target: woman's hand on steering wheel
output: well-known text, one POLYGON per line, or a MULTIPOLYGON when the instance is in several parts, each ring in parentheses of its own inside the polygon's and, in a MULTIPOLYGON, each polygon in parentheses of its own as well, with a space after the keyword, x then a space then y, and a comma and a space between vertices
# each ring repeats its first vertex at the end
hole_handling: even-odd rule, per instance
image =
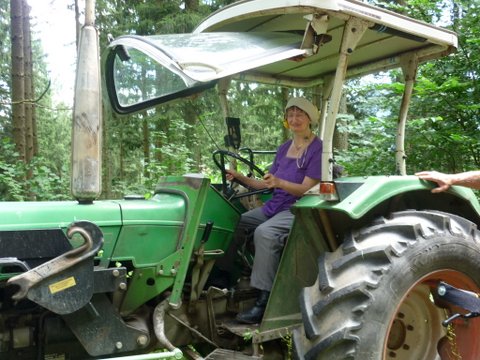
POLYGON ((269 189, 251 189, 245 184, 238 180, 238 173, 237 171, 226 168, 226 158, 233 158, 241 162, 247 166, 252 173, 256 173, 261 179, 265 174, 265 172, 248 159, 244 158, 237 154, 228 150, 218 149, 213 154, 213 158, 214 162, 220 170, 222 175, 222 189, 225 196, 230 199, 240 198, 260 193, 266 193, 272 191, 269 189), (231 185, 226 182, 236 182, 249 190, 249 191, 240 194, 236 194, 231 185))
POLYGON ((229 182, 235 181, 235 180, 238 176, 239 173, 236 171, 232 169, 225 169, 226 175, 226 180, 231 181, 229 182))

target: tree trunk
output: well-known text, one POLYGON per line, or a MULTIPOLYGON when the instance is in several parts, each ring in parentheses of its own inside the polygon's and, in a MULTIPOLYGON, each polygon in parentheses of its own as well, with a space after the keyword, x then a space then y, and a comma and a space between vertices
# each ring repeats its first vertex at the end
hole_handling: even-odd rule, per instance
MULTIPOLYGON (((114 154, 109 151, 110 140, 108 136, 108 122, 104 121, 102 129, 102 145, 103 149, 102 154, 102 163, 104 164, 104 168, 102 172, 102 191, 101 198, 110 199, 112 194, 111 186, 112 172, 112 164, 114 161, 114 154)), ((108 119, 112 122, 114 117, 114 112, 108 112, 105 106, 102 106, 103 115, 103 119, 108 119)))
POLYGON ((199 0, 186 0, 185 3, 185 7, 187 11, 198 11, 199 5, 199 0))
MULTIPOLYGON (((289 99, 289 93, 288 88, 282 87, 282 111, 285 107, 289 99)), ((284 122, 282 120, 282 122, 284 125, 282 129, 282 139, 283 139, 282 143, 286 141, 290 136, 290 134, 288 128, 286 127, 284 122)), ((281 115, 284 116, 285 114, 281 115)))
POLYGON ((23 18, 23 0, 11 0, 10 4, 11 8, 11 35, 12 53, 11 57, 12 67, 11 73, 12 83, 12 109, 13 131, 13 137, 20 160, 25 162, 25 105, 24 101, 25 91, 24 71, 23 18))
MULTIPOLYGON (((150 133, 148 121, 148 115, 147 111, 143 111, 141 116, 142 118, 142 134, 144 165, 143 170, 143 174, 145 179, 149 178, 149 172, 150 156, 151 158, 150 151, 150 133)), ((146 68, 142 66, 142 76, 141 74, 142 82, 142 93, 145 99, 147 98, 148 88, 146 82, 146 68)))
MULTIPOLYGON (((26 99, 25 106, 25 124, 26 146, 26 162, 29 163, 36 154, 35 151, 35 136, 34 132, 35 124, 34 100, 33 77, 32 52, 30 26, 30 7, 24 0, 23 7, 23 29, 24 63, 25 82, 24 87, 25 93, 24 98, 26 99)), ((27 174, 27 178, 31 178, 31 173, 27 174)))
POLYGON ((76 32, 76 49, 78 50, 80 35, 81 26, 80 19, 80 15, 79 0, 75 0, 74 6, 75 10, 75 14, 76 32))
POLYGON ((120 166, 119 173, 119 177, 121 181, 125 180, 125 171, 124 160, 125 156, 124 143, 124 135, 123 130, 124 126, 123 125, 126 121, 127 120, 123 117, 119 118, 121 125, 120 123, 119 146, 119 168, 120 166))
MULTIPOLYGON (((163 164, 163 156, 161 151, 158 151, 166 144, 168 144, 169 129, 170 125, 170 120, 168 116, 161 116, 157 118, 155 125, 155 132, 160 135, 155 136, 154 144, 155 152, 154 157, 156 162, 163 164)), ((166 108, 164 113, 168 114, 170 109, 166 108)))
POLYGON ((149 128, 147 111, 145 111, 142 115, 142 122, 143 144, 143 149, 144 165, 144 169, 143 174, 145 178, 145 179, 149 178, 149 174, 150 154, 150 132, 149 128))
POLYGON ((197 118, 193 103, 189 101, 185 103, 184 109, 185 119, 184 118, 185 123, 189 125, 187 128, 185 133, 186 137, 185 141, 187 148, 191 151, 191 155, 196 167, 196 171, 200 171, 201 159, 200 151, 200 147, 196 143, 195 129, 195 125, 197 118))

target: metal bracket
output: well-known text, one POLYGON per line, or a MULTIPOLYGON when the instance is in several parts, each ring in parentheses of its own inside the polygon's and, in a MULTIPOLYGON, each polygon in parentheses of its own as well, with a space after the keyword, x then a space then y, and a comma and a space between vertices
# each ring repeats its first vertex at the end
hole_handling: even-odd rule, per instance
POLYGON ((32 301, 58 314, 67 314, 77 310, 87 304, 93 294, 94 287, 93 258, 103 245, 103 235, 100 229, 93 223, 86 221, 72 223, 67 230, 67 237, 72 238, 74 234, 80 234, 84 241, 82 245, 63 254, 28 271, 10 278, 6 284, 15 285, 20 289, 11 297, 16 301, 26 297, 32 301))
POLYGON ((458 289, 444 282, 440 282, 437 288, 437 294, 439 298, 449 303, 462 308, 471 312, 464 314, 456 313, 451 316, 447 319, 442 322, 442 325, 446 327, 454 320, 458 318, 462 318, 467 319, 480 316, 480 299, 479 295, 473 292, 464 290, 458 289))
POLYGON ((22 261, 15 257, 7 257, 3 258, 0 258, 0 273, 2 272, 1 270, 5 267, 15 267, 23 270, 26 271, 30 270, 30 268, 26 262, 22 261))
POLYGON ((322 45, 331 41, 332 37, 327 34, 328 28, 328 22, 329 20, 328 15, 311 14, 304 17, 305 19, 309 20, 305 31, 303 40, 300 48, 307 50, 308 55, 313 55, 318 53, 319 49, 322 45))
POLYGON ((88 353, 92 356, 96 357, 102 355, 136 351, 147 348, 151 341, 146 322, 145 325, 138 323, 134 326, 127 323, 123 319, 113 306, 110 300, 106 294, 95 294, 87 305, 75 312, 62 316, 68 326, 88 353))

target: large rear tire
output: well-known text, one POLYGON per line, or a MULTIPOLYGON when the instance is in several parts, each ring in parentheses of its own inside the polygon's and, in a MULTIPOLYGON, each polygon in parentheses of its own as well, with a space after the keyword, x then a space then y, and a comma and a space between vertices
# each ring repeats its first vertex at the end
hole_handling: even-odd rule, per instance
POLYGON ((394 213, 390 219, 382 218, 371 226, 350 234, 339 249, 332 253, 324 253, 319 260, 319 273, 316 284, 301 291, 300 302, 304 326, 294 331, 294 352, 298 359, 332 360, 347 359, 367 360, 388 359, 403 360, 480 359, 480 319, 454 320, 452 331, 448 331, 440 324, 448 315, 459 311, 450 307, 438 307, 435 298, 435 289, 440 279, 454 286, 480 293, 480 234, 475 224, 455 215, 431 211, 406 211, 394 213))

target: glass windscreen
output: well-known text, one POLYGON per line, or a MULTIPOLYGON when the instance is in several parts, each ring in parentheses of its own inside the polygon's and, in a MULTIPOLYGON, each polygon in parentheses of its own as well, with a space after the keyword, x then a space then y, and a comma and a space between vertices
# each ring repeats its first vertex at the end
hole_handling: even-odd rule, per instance
POLYGON ((199 34, 180 34, 140 37, 142 36, 123 36, 111 43, 107 57, 106 70, 108 91, 115 109, 126 113, 130 107, 135 111, 155 104, 191 94, 200 91, 213 81, 278 61, 299 56, 306 52, 300 48, 302 35, 287 33, 201 33, 199 34))
POLYGON ((127 107, 142 102, 179 92, 192 86, 195 82, 179 72, 167 68, 156 61, 143 52, 134 48, 124 49, 120 50, 128 54, 128 58, 123 57, 116 55, 114 62, 114 78, 115 90, 119 105, 123 107, 127 107))

